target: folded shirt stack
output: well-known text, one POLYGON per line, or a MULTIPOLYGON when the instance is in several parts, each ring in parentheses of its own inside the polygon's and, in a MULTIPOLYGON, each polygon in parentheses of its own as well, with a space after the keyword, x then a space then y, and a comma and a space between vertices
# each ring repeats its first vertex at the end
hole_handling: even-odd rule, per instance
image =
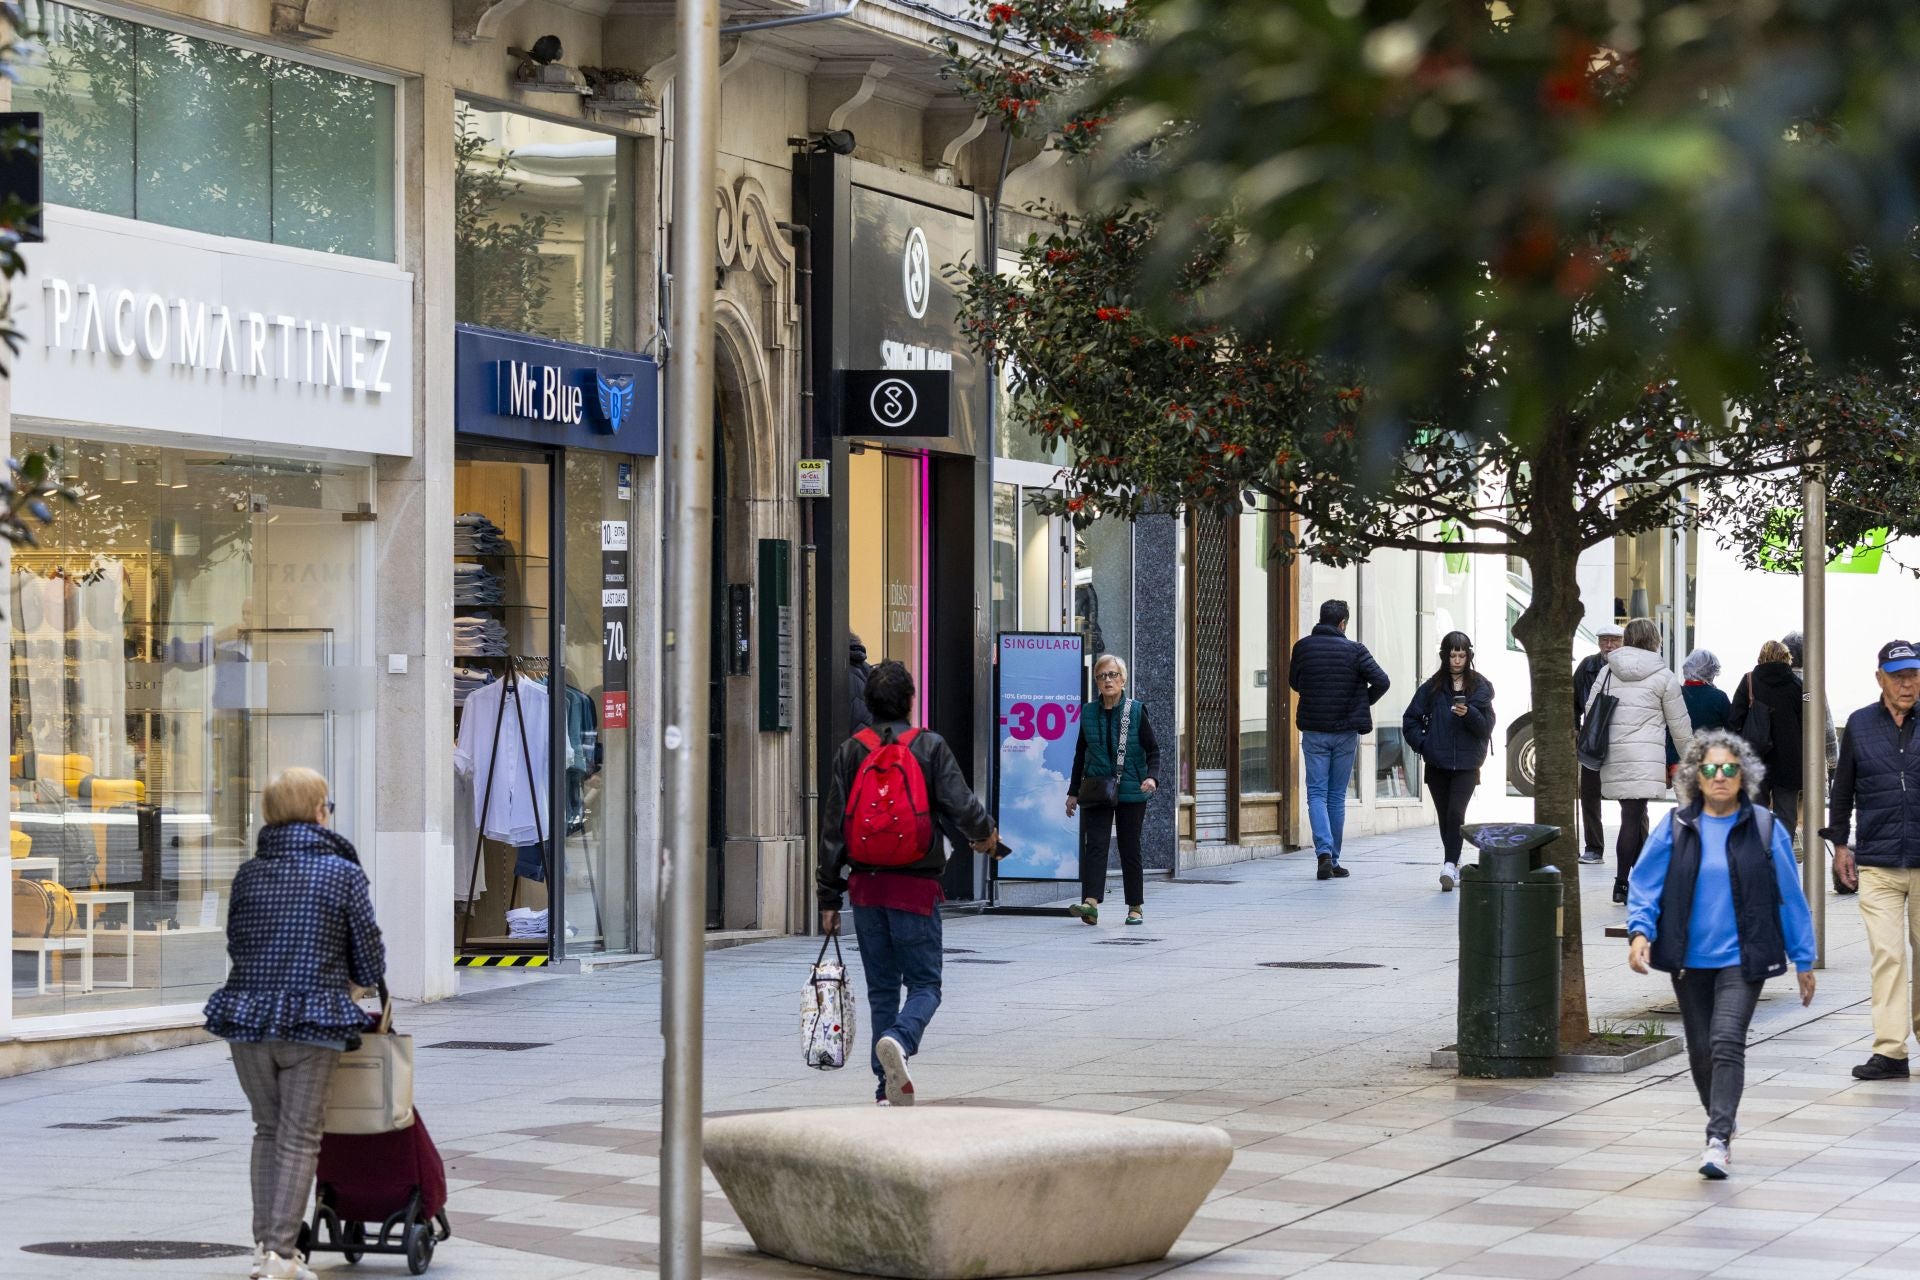
POLYGON ((457 665, 454 668, 454 688, 456 708, 461 708, 470 693, 490 682, 494 677, 493 673, 484 669, 457 665))
POLYGON ((470 615, 455 616, 453 627, 454 655, 468 657, 504 657, 509 655, 507 630, 503 623, 496 619, 470 615))
POLYGON ((454 549, 456 555, 495 556, 511 554, 511 547, 501 529, 489 517, 479 513, 462 513, 455 518, 454 549))
POLYGON ((457 606, 486 606, 503 604, 505 599, 504 586, 500 578, 481 564, 460 563, 455 565, 453 603, 457 606))

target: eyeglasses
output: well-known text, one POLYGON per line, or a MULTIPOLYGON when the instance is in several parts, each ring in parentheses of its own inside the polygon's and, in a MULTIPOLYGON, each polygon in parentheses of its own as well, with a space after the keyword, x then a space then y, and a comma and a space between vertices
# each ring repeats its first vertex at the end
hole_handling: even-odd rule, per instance
POLYGON ((1699 766, 1699 775, 1705 779, 1712 779, 1717 777, 1732 778, 1738 777, 1741 772, 1741 765, 1737 762, 1715 763, 1704 763, 1699 766))
POLYGON ((336 809, 335 802, 330 799, 326 803, 325 807, 328 814, 330 815, 334 814, 336 809))
POLYGON ((1114 671, 1107 671, 1099 674, 1094 678, 1098 681, 1103 682, 1111 680, 1119 680, 1123 678, 1120 672, 1114 671))

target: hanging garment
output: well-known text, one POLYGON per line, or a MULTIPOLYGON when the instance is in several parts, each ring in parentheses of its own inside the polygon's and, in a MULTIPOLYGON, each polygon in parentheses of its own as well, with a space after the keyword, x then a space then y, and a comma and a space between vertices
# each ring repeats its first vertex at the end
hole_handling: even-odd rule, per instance
POLYGON ((455 768, 472 780, 475 822, 487 837, 517 846, 537 842, 543 833, 551 830, 548 788, 550 704, 547 688, 521 677, 514 681, 500 680, 476 689, 467 699, 455 752, 455 768), (527 776, 530 758, 533 776, 527 776))
POLYGON ((569 684, 564 689, 567 720, 565 730, 567 747, 566 770, 566 816, 569 835, 582 830, 585 823, 585 781, 600 769, 601 761, 598 733, 598 712, 591 697, 569 684))
POLYGON ((68 647, 70 653, 74 723, 71 749, 93 757, 96 773, 113 779, 131 776, 131 762, 125 739, 127 671, 125 648, 125 571, 118 562, 102 559, 73 587, 77 605, 68 647))
POLYGON ((454 898, 458 901, 479 900, 486 892, 485 859, 477 858, 479 840, 471 775, 455 770, 454 840, 455 862, 454 898))

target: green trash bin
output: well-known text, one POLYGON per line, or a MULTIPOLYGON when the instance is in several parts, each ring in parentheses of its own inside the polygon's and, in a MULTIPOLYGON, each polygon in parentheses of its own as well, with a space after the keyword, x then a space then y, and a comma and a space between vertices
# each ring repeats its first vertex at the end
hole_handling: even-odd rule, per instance
POLYGON ((1480 862, 1462 867, 1459 929, 1460 947, 1457 1050, 1460 1075, 1483 1078, 1551 1076, 1557 1047, 1561 963, 1560 928, 1563 888, 1558 868, 1544 864, 1544 848, 1560 837, 1560 828, 1545 825, 1484 823, 1465 826, 1463 836, 1479 850, 1480 862))

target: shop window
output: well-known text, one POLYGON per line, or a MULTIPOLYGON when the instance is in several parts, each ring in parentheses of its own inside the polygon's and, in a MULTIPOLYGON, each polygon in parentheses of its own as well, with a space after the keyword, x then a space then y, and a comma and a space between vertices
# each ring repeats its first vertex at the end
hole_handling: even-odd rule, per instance
POLYGON ((928 580, 926 518, 927 463, 925 457, 891 454, 869 449, 849 456, 849 628, 863 639, 871 662, 894 660, 904 663, 920 688, 919 698, 924 704, 928 671, 924 595, 928 580))
POLYGON ((366 849, 374 815, 362 774, 373 687, 363 596, 371 525, 340 518, 367 501, 370 481, 366 468, 219 453, 77 442, 19 432, 14 442, 21 451, 63 447, 65 468, 89 497, 39 533, 40 545, 14 551, 9 594, 13 923, 11 974, 14 1014, 23 1017, 200 1003, 226 976, 225 924, 233 875, 255 846, 264 784, 290 765, 315 768, 330 778, 337 827, 366 849))
POLYGON ((990 628, 993 634, 1020 630, 1020 609, 1021 597, 1019 541, 1020 519, 1020 490, 1017 485, 996 483, 993 487, 990 628))
POLYGON ((1271 554, 1275 532, 1275 518, 1263 509, 1240 516, 1238 583, 1239 632, 1240 786, 1241 793, 1273 792, 1279 789, 1273 761, 1281 758, 1269 720, 1272 692, 1271 676, 1276 666, 1271 624, 1271 554))
MULTIPOLYGON (((1300 632, 1308 632, 1318 622, 1320 605, 1327 600, 1338 599, 1347 602, 1350 614, 1348 635, 1365 640, 1360 634, 1361 588, 1359 567, 1351 565, 1336 567, 1309 560, 1304 567, 1309 587, 1304 614, 1300 623, 1300 632)), ((1360 794, 1358 765, 1349 780, 1349 797, 1357 799, 1360 794)), ((1396 693, 1391 691, 1376 709, 1376 721, 1380 710, 1396 693)))
POLYGON ((1420 758, 1403 736, 1400 717, 1423 674, 1418 636, 1421 599, 1418 571, 1420 552, 1382 551, 1369 560, 1362 573, 1359 639, 1367 645, 1389 678, 1391 688, 1373 708, 1375 728, 1375 796, 1380 799, 1417 798, 1421 793, 1420 758))
POLYGON ((599 347, 625 348, 631 341, 631 293, 622 280, 632 234, 632 200, 618 198, 627 189, 628 157, 613 135, 463 103, 457 107, 455 207, 454 211, 456 318, 461 322, 599 347))
POLYGON ((1075 553, 1073 607, 1076 629, 1082 634, 1089 655, 1115 654, 1132 666, 1132 628, 1131 615, 1133 543, 1133 522, 1117 518, 1102 518, 1075 532, 1075 553))
POLYGON ((27 6, 29 26, 44 32, 44 53, 21 67, 14 106, 44 113, 45 194, 49 202, 205 232, 389 261, 394 256, 393 86, 42 0, 27 6))

